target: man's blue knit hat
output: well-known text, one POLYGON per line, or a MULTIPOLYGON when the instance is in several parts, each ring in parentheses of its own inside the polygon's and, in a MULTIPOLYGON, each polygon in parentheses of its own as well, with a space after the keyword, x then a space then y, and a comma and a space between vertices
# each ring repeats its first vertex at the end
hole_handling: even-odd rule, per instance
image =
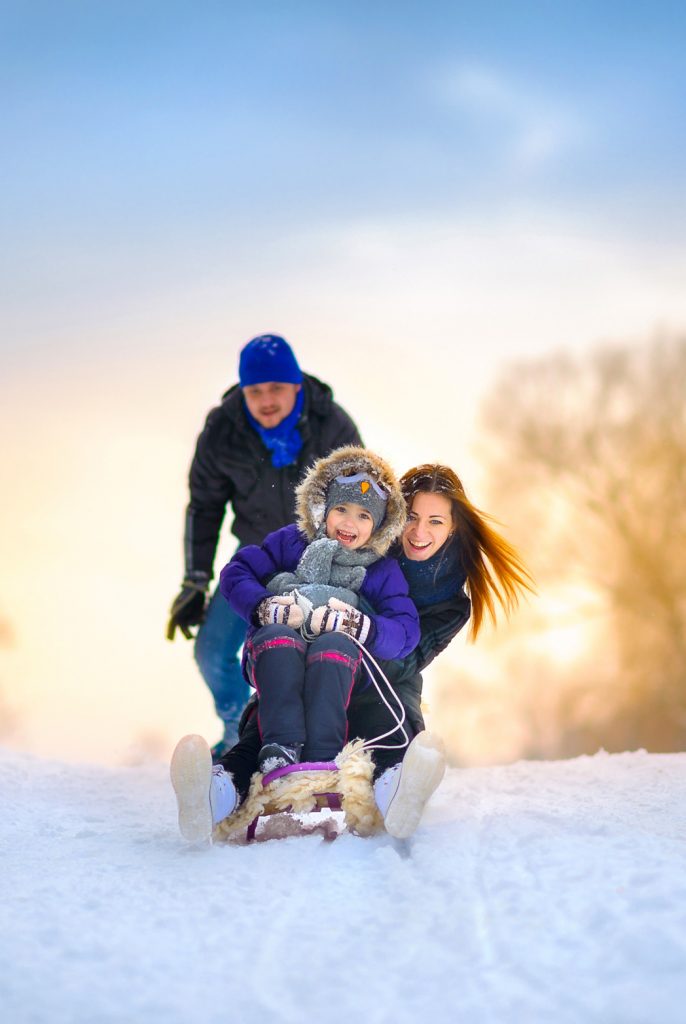
POLYGON ((300 384, 303 379, 303 374, 289 345, 282 336, 268 334, 255 337, 245 345, 240 354, 239 367, 239 381, 241 387, 273 382, 300 384))

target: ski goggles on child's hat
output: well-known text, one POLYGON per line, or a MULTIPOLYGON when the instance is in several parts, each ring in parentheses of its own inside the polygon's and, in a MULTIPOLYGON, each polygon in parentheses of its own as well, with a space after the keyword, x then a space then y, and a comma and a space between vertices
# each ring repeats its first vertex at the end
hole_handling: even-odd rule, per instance
POLYGON ((348 503, 355 503, 365 508, 371 514, 375 529, 379 527, 385 516, 388 498, 388 494, 381 484, 366 473, 360 473, 349 476, 337 476, 329 486, 327 493, 326 508, 326 514, 336 505, 348 503))

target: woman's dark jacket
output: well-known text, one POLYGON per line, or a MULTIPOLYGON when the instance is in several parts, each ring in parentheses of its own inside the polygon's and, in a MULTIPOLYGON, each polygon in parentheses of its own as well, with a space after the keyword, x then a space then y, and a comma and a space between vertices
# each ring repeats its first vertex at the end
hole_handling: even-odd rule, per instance
MULTIPOLYGON (((409 720, 416 732, 425 729, 421 706, 423 680, 421 673, 449 644, 469 619, 472 604, 464 591, 460 591, 456 596, 440 603, 419 609, 420 639, 416 648, 406 658, 380 662, 381 667, 403 703, 409 720)), ((362 708, 365 703, 379 701, 375 688, 369 687, 360 693, 353 693, 351 706, 362 708)))
POLYGON ((184 547, 186 576, 201 573, 211 577, 219 534, 227 506, 232 505, 234 517, 231 529, 242 545, 261 544, 266 535, 293 521, 295 514, 293 492, 305 469, 333 450, 344 445, 362 444, 357 428, 346 412, 333 401, 331 388, 313 376, 305 375, 303 380, 304 404, 298 427, 303 445, 294 464, 280 468, 273 467, 270 453, 246 417, 241 390, 238 384, 225 393, 221 405, 211 410, 198 440, 190 471, 190 500, 186 514, 184 547))

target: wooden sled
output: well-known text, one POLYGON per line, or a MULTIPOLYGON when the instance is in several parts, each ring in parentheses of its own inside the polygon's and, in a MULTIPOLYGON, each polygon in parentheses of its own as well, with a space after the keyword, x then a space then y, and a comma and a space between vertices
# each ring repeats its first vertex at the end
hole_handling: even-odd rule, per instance
POLYGON ((328 814, 312 827, 302 818, 325 811, 342 812, 343 829, 360 836, 369 836, 383 831, 383 821, 375 804, 372 785, 373 763, 361 740, 348 744, 333 762, 308 762, 277 769, 264 775, 256 773, 253 777, 247 798, 238 810, 216 826, 213 835, 214 842, 251 842, 257 838, 258 828, 265 819, 270 819, 268 828, 264 829, 264 838, 284 838, 316 831, 331 839, 339 833, 338 823, 328 814))

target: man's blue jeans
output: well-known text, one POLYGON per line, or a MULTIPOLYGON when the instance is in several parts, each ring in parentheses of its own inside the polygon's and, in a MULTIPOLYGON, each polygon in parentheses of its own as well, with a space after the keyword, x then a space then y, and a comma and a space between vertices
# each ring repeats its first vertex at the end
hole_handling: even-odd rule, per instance
POLYGON ((238 723, 243 709, 250 695, 251 691, 242 674, 238 653, 243 644, 247 628, 246 622, 232 611, 228 603, 217 588, 209 601, 204 620, 198 631, 195 642, 194 655, 202 675, 213 696, 217 713, 224 725, 224 743, 234 744, 238 737, 238 723))

